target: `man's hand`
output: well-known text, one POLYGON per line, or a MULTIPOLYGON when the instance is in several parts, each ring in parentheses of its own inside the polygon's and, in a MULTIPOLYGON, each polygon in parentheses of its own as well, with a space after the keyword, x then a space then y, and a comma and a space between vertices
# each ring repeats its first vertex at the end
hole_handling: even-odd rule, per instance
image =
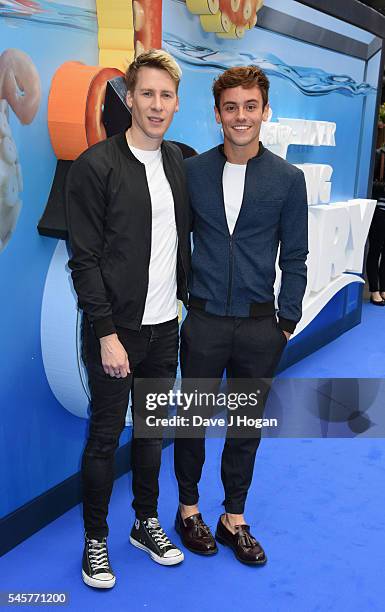
POLYGON ((282 330, 285 335, 287 339, 288 342, 292 334, 284 330, 282 330))
POLYGON ((130 372, 130 367, 127 354, 116 333, 100 338, 101 352, 101 357, 102 363, 105 373, 112 377, 121 378, 127 377, 130 372))

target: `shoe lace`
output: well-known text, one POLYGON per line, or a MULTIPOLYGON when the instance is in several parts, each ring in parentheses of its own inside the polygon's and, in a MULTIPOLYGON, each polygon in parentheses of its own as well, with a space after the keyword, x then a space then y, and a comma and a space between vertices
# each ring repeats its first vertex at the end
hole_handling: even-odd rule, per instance
POLYGON ((173 545, 165 533, 161 526, 157 518, 148 519, 148 530, 150 535, 155 542, 159 546, 160 550, 173 545))
POLYGON ((104 538, 102 541, 94 540, 87 540, 88 548, 88 556, 90 563, 91 567, 93 571, 101 569, 106 569, 109 573, 110 571, 106 541, 104 538))

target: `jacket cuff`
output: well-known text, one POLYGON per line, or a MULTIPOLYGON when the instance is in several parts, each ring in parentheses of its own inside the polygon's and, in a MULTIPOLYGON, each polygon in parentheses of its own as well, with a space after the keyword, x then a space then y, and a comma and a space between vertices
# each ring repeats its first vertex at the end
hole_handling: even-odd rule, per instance
POLYGON ((297 323, 297 322, 278 316, 279 324, 282 330, 283 330, 291 334, 293 333, 296 327, 297 323))
POLYGON ((99 339, 105 336, 116 333, 116 329, 113 320, 111 316, 110 316, 92 321, 92 326, 94 330, 96 335, 99 339))

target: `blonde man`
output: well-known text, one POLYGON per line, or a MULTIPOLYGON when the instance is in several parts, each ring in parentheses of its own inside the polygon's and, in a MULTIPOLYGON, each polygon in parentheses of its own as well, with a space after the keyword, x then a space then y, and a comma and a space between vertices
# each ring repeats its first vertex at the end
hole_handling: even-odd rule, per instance
MULTIPOLYGON (((90 428, 82 462, 83 494, 83 511, 85 531, 82 577, 87 585, 98 588, 109 588, 115 585, 115 577, 109 561, 107 546, 107 513, 113 482, 114 454, 124 427, 127 405, 134 378, 174 378, 176 374, 178 343, 177 297, 187 302, 187 275, 190 257, 189 236, 189 213, 181 153, 175 145, 162 139, 178 109, 178 89, 181 72, 173 58, 164 51, 151 50, 140 55, 126 71, 127 99, 132 115, 132 124, 128 130, 95 145, 83 153, 72 165, 67 184, 67 210, 72 255, 69 264, 83 317, 83 356, 88 373, 91 401, 90 428)), ((183 554, 169 539, 160 525, 157 512, 158 482, 162 445, 162 439, 139 439, 132 436, 133 507, 137 516, 129 538, 132 544, 149 553, 152 559, 163 565, 173 565, 183 561, 183 554)), ((134 400, 133 417, 137 409, 134 400)))

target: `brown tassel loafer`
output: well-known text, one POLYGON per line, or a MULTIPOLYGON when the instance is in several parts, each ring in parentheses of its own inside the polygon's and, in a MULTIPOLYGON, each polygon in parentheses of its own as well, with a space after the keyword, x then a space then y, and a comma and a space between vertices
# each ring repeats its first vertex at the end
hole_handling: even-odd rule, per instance
POLYGON ((215 554, 218 552, 216 542, 209 528, 204 522, 200 513, 195 514, 183 520, 179 508, 175 520, 175 529, 180 536, 183 544, 188 550, 195 553, 207 556, 215 554))
POLYGON ((220 516, 218 523, 215 536, 217 541, 222 544, 231 547, 238 561, 251 565, 264 565, 267 560, 264 550, 260 544, 250 533, 250 526, 245 524, 235 526, 236 531, 235 535, 225 527, 220 516))

